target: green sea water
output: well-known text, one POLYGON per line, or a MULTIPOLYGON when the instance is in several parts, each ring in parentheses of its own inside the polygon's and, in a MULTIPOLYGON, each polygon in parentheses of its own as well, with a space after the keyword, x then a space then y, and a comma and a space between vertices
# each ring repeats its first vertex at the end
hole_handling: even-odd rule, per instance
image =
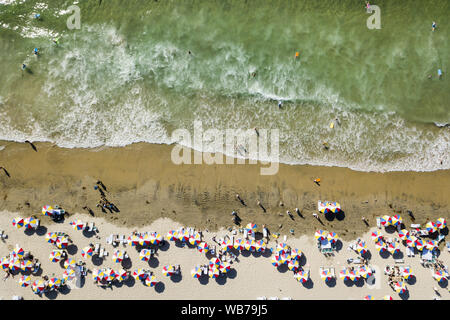
MULTIPOLYGON (((426 171, 450 167, 450 86, 448 78, 450 1, 384 1, 370 2, 380 8, 381 29, 368 29, 366 20, 372 15, 365 10, 365 1, 211 0, 207 1, 169 0, 88 0, 72 1, 0 0, 0 139, 52 141, 63 147, 123 146, 135 142, 172 143, 171 133, 180 127, 193 131, 194 121, 202 121, 203 128, 232 129, 266 128, 280 130, 280 161, 295 164, 334 165, 367 171, 413 170, 426 171), (80 9, 81 29, 68 29, 66 21, 74 13, 66 10, 75 3, 80 9), (32 52, 36 46, 41 54, 37 58, 32 52), (332 129, 328 126, 337 118, 339 123, 332 129), (437 69, 442 69, 443 77, 438 80, 437 69), (438 28, 433 33, 431 25, 435 20, 438 28), (331 146, 327 151, 323 147, 324 140, 331 146), (283 102, 282 110, 278 108, 278 100, 283 102), (51 41, 59 37, 58 46, 51 41), (33 18, 38 12, 42 19, 33 18), (21 72, 22 63, 28 68, 21 72)), ((215 151, 206 145, 203 150, 215 151)))

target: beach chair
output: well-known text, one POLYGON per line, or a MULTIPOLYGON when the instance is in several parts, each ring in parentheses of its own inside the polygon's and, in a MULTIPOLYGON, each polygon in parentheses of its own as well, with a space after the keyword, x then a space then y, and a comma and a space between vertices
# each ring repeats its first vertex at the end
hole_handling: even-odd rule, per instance
POLYGON ((334 267, 331 267, 330 270, 330 272, 333 278, 335 278, 336 277, 335 272, 335 271, 334 267))
POLYGON ((377 217, 376 220, 377 225, 378 229, 381 229, 381 221, 380 217, 377 217))
POLYGON ((414 229, 420 229, 421 225, 419 224, 411 224, 410 227, 414 229))
POLYGON ((446 246, 449 253, 450 251, 450 242, 446 242, 446 246))
POLYGON ((394 259, 395 263, 397 264, 404 263, 404 260, 402 259, 394 259))
POLYGON ((103 256, 107 257, 105 256, 108 256, 109 253, 105 250, 104 249, 103 256))
POLYGON ((105 249, 101 248, 99 253, 99 257, 102 258, 103 256, 104 250, 105 249))
POLYGON ((96 243, 94 249, 94 253, 97 254, 99 253, 100 245, 99 243, 96 243))
POLYGON ((124 240, 125 242, 125 236, 124 235, 120 235, 118 239, 118 240, 120 244, 125 245, 124 240))
POLYGON ((110 236, 106 238, 106 243, 108 244, 112 244, 112 233, 110 236))
POLYGON ((437 239, 437 243, 439 244, 443 239, 444 241, 445 236, 441 234, 440 234, 437 239))

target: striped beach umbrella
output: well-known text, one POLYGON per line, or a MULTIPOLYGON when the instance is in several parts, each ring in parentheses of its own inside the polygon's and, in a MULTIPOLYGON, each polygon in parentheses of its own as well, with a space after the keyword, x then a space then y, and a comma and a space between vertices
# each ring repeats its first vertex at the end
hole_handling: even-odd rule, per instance
POLYGON ((258 241, 254 241, 254 247, 256 252, 261 252, 264 244, 262 240, 256 240, 258 241))
POLYGON ((190 236, 187 230, 182 231, 184 232, 179 232, 178 235, 178 239, 183 242, 188 242, 190 237, 190 236))
POLYGON ((142 261, 149 261, 151 256, 151 253, 149 249, 142 249, 140 252, 139 256, 142 261))
POLYGON ((285 254, 280 254, 281 261, 284 263, 286 263, 291 260, 291 256, 287 253, 283 253, 285 254))
POLYGON ((364 300, 375 300, 373 296, 369 295, 366 295, 364 298, 364 300))
POLYGON ((45 289, 45 285, 43 281, 41 280, 37 280, 33 282, 31 286, 33 292, 37 294, 42 293, 45 289))
POLYGON ((399 238, 403 240, 407 240, 406 239, 409 235, 409 231, 407 229, 403 229, 399 231, 398 234, 399 238))
POLYGON ((39 220, 33 217, 29 217, 24 219, 24 224, 25 228, 30 229, 34 229, 38 228, 39 224, 39 220))
POLYGON ((297 270, 299 268, 299 264, 298 260, 289 260, 288 262, 288 266, 289 270, 297 270))
POLYGON ((435 279, 439 282, 444 281, 446 277, 446 274, 441 270, 435 270, 433 274, 433 278, 435 279))
POLYGON ((297 249, 291 249, 290 256, 291 254, 291 259, 296 260, 300 260, 300 259, 303 254, 301 250, 297 249))
POLYGON ((139 245, 140 239, 140 237, 134 234, 128 238, 128 244, 131 246, 135 246, 139 245))
POLYGON ((12 225, 17 228, 19 228, 23 227, 25 222, 24 223, 24 219, 20 217, 17 217, 12 220, 12 225))
POLYGON ((152 287, 156 285, 157 284, 156 277, 154 275, 148 274, 147 274, 146 278, 144 280, 144 284, 147 286, 152 287))
POLYGON ((372 272, 367 266, 363 265, 359 267, 358 272, 361 277, 366 278, 367 278, 372 275, 372 272))
POLYGON ((22 287, 26 287, 30 285, 31 283, 31 277, 27 275, 22 275, 19 279, 19 283, 22 287))
POLYGON ((73 229, 78 230, 83 230, 85 228, 85 224, 80 220, 78 219, 70 223, 72 225, 73 229))
POLYGON ((391 225, 392 221, 391 217, 387 215, 380 217, 380 221, 381 225, 386 226, 384 227, 391 225))
POLYGON ((309 272, 307 271, 301 270, 295 274, 294 277, 297 281, 304 283, 308 281, 309 279, 309 272))
POLYGON ((400 248, 398 243, 396 242, 394 243, 389 243, 388 246, 388 250, 392 255, 396 254, 400 252, 400 248))
POLYGON ((359 280, 361 276, 360 275, 358 271, 353 270, 349 270, 349 274, 350 280, 355 281, 359 280))
POLYGON ((76 260, 72 258, 71 259, 67 259, 64 263, 64 267, 67 269, 68 268, 75 268, 76 266, 76 260))
POLYGON ((107 268, 104 273, 104 279, 107 281, 111 281, 115 280, 116 276, 116 272, 111 268, 107 268))
POLYGON ((403 266, 403 271, 402 269, 401 274, 404 278, 406 280, 410 279, 413 275, 413 274, 410 267, 408 266, 404 267, 403 266))
POLYGON ((98 282, 102 280, 104 276, 104 274, 103 270, 99 269, 93 269, 92 272, 92 277, 94 281, 98 282))
POLYGON ((246 225, 246 229, 253 232, 254 231, 256 230, 257 226, 257 225, 253 223, 249 223, 246 225))
POLYGON ((235 239, 234 244, 234 248, 239 251, 244 250, 244 240, 240 238, 236 238, 238 239, 235 239))
POLYGON ((61 287, 62 283, 61 279, 54 277, 53 277, 49 279, 48 283, 48 287, 51 289, 57 289, 61 287))
POLYGON ((90 246, 86 246, 88 247, 84 247, 81 251, 81 253, 82 257, 87 259, 89 257, 93 256, 93 248, 90 246))
POLYGON ((244 249, 248 251, 254 250, 253 249, 253 245, 252 240, 245 240, 244 245, 244 249))
POLYGON ((397 293, 402 294, 407 290, 406 284, 402 281, 394 283, 394 289, 397 293))
POLYGON ((365 242, 364 241, 360 241, 357 245, 356 249, 358 253, 362 255, 366 253, 367 253, 367 246, 365 242))
POLYGON ((416 245, 416 243, 415 243, 417 239, 418 238, 412 235, 408 235, 405 239, 406 239, 406 245, 409 247, 415 247, 416 245))
POLYGON ((214 279, 218 277, 220 273, 218 268, 216 267, 211 268, 211 266, 208 270, 208 273, 209 277, 214 279))
POLYGON ((225 262, 224 262, 219 265, 219 271, 223 273, 227 273, 230 269, 231 271, 231 266, 229 263, 225 262))
POLYGON ((437 227, 435 223, 431 221, 426 224, 426 229, 429 233, 433 233, 437 231, 437 227))
POLYGON ((171 241, 174 241, 178 239, 178 232, 174 230, 170 230, 167 234, 167 239, 171 241))
POLYGON ((12 252, 10 253, 14 256, 19 258, 23 258, 25 252, 23 248, 16 246, 12 252))
POLYGON ((446 220, 443 218, 438 218, 436 222, 436 227, 439 229, 444 229, 447 225, 446 220))
POLYGON ((116 274, 116 279, 120 281, 126 281, 128 279, 129 275, 128 271, 123 270, 125 269, 120 269, 116 274))
POLYGON ((376 249, 381 253, 382 252, 383 252, 387 251, 387 247, 385 243, 381 241, 380 241, 375 244, 376 249))
POLYGON ((232 240, 230 239, 225 240, 225 239, 220 243, 222 250, 226 251, 230 251, 234 248, 234 244, 232 240))
POLYGON ((331 280, 332 279, 333 279, 332 275, 330 271, 326 269, 324 269, 320 271, 320 273, 321 279, 325 281, 326 282, 331 280))
POLYGON ((49 206, 50 205, 46 205, 44 206, 43 206, 42 210, 42 214, 46 215, 47 216, 52 216, 53 214, 53 207, 49 206))
POLYGON ((153 232, 152 234, 151 232, 151 236, 150 239, 152 244, 156 244, 156 245, 162 242, 163 240, 163 239, 162 235, 157 232, 153 232))
POLYGON ((59 250, 54 250, 50 253, 49 258, 49 260, 52 262, 59 262, 61 260, 62 256, 62 252, 59 250))
POLYGON ((51 243, 55 243, 57 239, 58 238, 57 233, 53 232, 49 232, 48 234, 47 232, 45 239, 46 237, 47 242, 51 243))
POLYGON ((381 232, 377 231, 375 231, 371 233, 371 237, 374 242, 377 242, 382 239, 383 236, 381 232))
POLYGON ((61 236, 57 238, 56 242, 56 246, 61 249, 66 249, 68 245, 69 241, 67 240, 69 240, 67 236, 61 236))
POLYGON ((72 280, 76 277, 75 270, 72 268, 68 268, 64 270, 62 277, 65 280, 63 281, 68 281, 72 280))
POLYGON ((197 266, 191 270, 191 275, 193 278, 197 278, 201 277, 202 273, 201 267, 197 266))
POLYGON ((139 269, 134 270, 132 274, 133 277, 137 280, 137 279, 141 280, 145 280, 146 276, 147 278, 147 273, 142 269, 139 268, 139 269))
POLYGON ((197 244, 201 243, 201 235, 199 233, 195 232, 191 237, 190 235, 189 242, 192 245, 199 245, 197 244))
POLYGON ((116 252, 115 250, 112 256, 112 260, 117 263, 119 263, 123 261, 124 257, 124 252, 120 250, 116 250, 116 252))
POLYGON ((396 214, 397 215, 392 216, 391 219, 391 224, 394 226, 396 226, 402 223, 402 219, 401 216, 400 216, 396 214))
POLYGON ((0 267, 1 265, 2 270, 5 270, 9 269, 10 258, 8 257, 3 257, 0 262, 0 267))
POLYGON ((162 274, 165 276, 172 276, 175 272, 175 268, 171 265, 167 265, 162 268, 162 274))
POLYGON ((383 298, 383 300, 393 300, 393 298, 389 295, 385 295, 383 298))
POLYGON ((333 203, 329 203, 331 204, 331 209, 330 207, 331 212, 336 213, 340 211, 340 204, 336 202, 331 202, 333 203))
POLYGON ((421 238, 417 238, 415 242, 415 247, 420 251, 422 251, 424 248, 425 247, 425 243, 421 238))
POLYGON ((29 260, 22 260, 21 263, 21 270, 26 272, 31 271, 34 267, 34 263, 33 263, 29 260))
POLYGON ((282 242, 283 243, 279 243, 276 250, 278 254, 284 254, 288 252, 290 248, 289 247, 287 244, 282 242))
POLYGON ((197 248, 199 252, 203 253, 207 253, 209 251, 209 247, 207 243, 206 242, 202 242, 198 244, 197 248))
POLYGON ((327 238, 328 232, 327 232, 323 230, 317 230, 314 235, 315 239, 319 240, 323 240, 327 238))
POLYGON ((332 243, 336 243, 336 242, 338 239, 338 235, 334 232, 329 232, 327 236, 328 241, 330 241, 332 243))
POLYGON ((277 267, 283 264, 283 262, 280 256, 281 255, 275 254, 276 255, 272 256, 271 263, 276 267, 277 267))
POLYGON ((346 281, 351 280, 350 275, 350 273, 348 269, 347 268, 343 268, 340 272, 339 277, 344 281, 346 281))
POLYGON ((150 245, 152 236, 150 236, 152 235, 147 233, 143 235, 144 236, 139 237, 139 244, 142 246, 146 246, 150 245))
POLYGON ((11 257, 9 261, 9 269, 12 271, 16 271, 20 269, 21 267, 21 263, 18 257, 11 257))
POLYGON ((209 261, 209 267, 211 268, 213 267, 218 268, 222 262, 221 261, 219 258, 211 258, 209 261))
POLYGON ((425 241, 425 248, 431 251, 435 249, 438 245, 437 241, 435 241, 430 239, 425 241))

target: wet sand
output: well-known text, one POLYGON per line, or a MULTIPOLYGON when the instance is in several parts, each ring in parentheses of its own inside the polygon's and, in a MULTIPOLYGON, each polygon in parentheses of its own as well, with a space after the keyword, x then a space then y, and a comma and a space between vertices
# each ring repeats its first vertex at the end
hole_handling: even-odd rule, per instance
MULTIPOLYGON (((10 178, 0 171, 0 209, 19 213, 23 215, 39 214, 42 206, 58 204, 71 214, 84 213, 90 217, 83 207, 88 206, 93 210, 95 217, 102 217, 118 226, 129 227, 148 225, 160 218, 168 218, 182 224, 212 231, 223 227, 227 228, 233 225, 231 211, 236 210, 244 225, 251 221, 259 225, 265 224, 272 233, 289 234, 292 228, 295 235, 311 234, 319 228, 337 232, 343 239, 352 239, 370 229, 360 219, 365 216, 373 227, 377 216, 397 212, 401 214, 407 227, 413 222, 422 224, 440 217, 450 219, 450 196, 450 171, 369 173, 334 167, 297 166, 280 164, 279 173, 272 176, 260 176, 260 165, 174 165, 170 157, 173 146, 139 143, 120 148, 68 149, 58 147, 49 143, 36 143, 37 153, 28 144, 2 141, 0 145, 0 166, 7 168, 10 178), (344 211, 344 215, 327 217, 321 216, 322 224, 311 216, 317 209, 317 200, 339 201, 344 211), (97 180, 101 180, 107 187, 106 198, 119 208, 119 213, 103 213, 96 205, 100 198, 99 192, 93 189, 97 180), (245 206, 235 199, 237 192, 245 202, 245 206), (298 216, 293 210, 297 207, 301 210, 303 217, 298 216), (407 210, 411 210, 415 217, 415 221, 408 217, 407 210), (320 187, 312 181, 319 177, 322 181, 320 187), (257 204, 258 199, 266 209, 266 214, 257 204), (289 209, 294 215, 292 220, 286 213, 289 209), (285 205, 279 206, 281 200, 285 205)), ((48 217, 41 217, 44 223, 49 223, 48 217)))

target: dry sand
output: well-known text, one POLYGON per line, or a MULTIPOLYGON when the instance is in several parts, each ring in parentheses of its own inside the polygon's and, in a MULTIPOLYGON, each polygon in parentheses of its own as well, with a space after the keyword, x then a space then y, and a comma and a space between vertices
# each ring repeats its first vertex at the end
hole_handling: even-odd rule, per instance
MULTIPOLYGON (((170 240, 169 247, 159 251, 157 257, 149 262, 140 261, 136 247, 117 247, 127 251, 132 261, 131 270, 138 268, 145 268, 153 270, 159 282, 155 287, 145 287, 140 281, 104 290, 93 283, 91 273, 87 277, 81 289, 73 286, 62 293, 39 296, 34 294, 30 287, 24 288, 17 284, 20 274, 0 282, 0 298, 9 299, 14 295, 19 295, 27 299, 184 299, 255 299, 260 296, 299 299, 360 299, 369 294, 379 300, 385 295, 391 295, 396 301, 402 298, 387 285, 387 278, 382 271, 386 265, 395 265, 392 256, 381 258, 367 232, 362 238, 365 239, 372 256, 370 265, 376 269, 374 285, 370 286, 366 283, 348 286, 339 277, 331 288, 319 277, 319 266, 334 266, 337 274, 347 264, 346 260, 351 257, 356 257, 356 253, 346 250, 348 243, 344 240, 342 248, 333 257, 327 258, 319 252, 312 235, 298 238, 288 237, 287 242, 291 247, 302 250, 306 258, 304 267, 311 270, 311 282, 307 287, 294 279, 291 271, 285 269, 280 271, 272 265, 269 256, 245 253, 239 255, 239 261, 232 264, 232 269, 227 277, 202 281, 191 277, 190 271, 195 265, 208 263, 206 256, 195 249, 186 247, 182 248, 178 247, 170 240), (162 267, 167 264, 181 264, 182 280, 175 282, 161 274, 162 267)), ((0 243, 0 256, 6 256, 17 243, 41 261, 43 271, 42 275, 50 275, 62 276, 63 270, 59 263, 50 262, 48 256, 55 247, 45 241, 45 232, 62 231, 68 233, 73 241, 73 246, 68 249, 70 258, 86 261, 88 269, 108 267, 119 270, 120 264, 112 262, 111 255, 114 249, 105 239, 111 233, 129 235, 132 229, 114 226, 102 218, 88 218, 84 215, 76 214, 72 218, 84 219, 84 223, 94 221, 99 230, 100 241, 94 237, 88 238, 80 231, 74 230, 68 223, 73 219, 68 219, 63 223, 46 224, 36 233, 26 234, 23 229, 16 229, 10 222, 18 214, 3 211, 0 217, 0 224, 9 237, 5 242, 0 243), (110 253, 102 262, 91 258, 86 260, 81 257, 81 248, 97 241, 110 253)), ((438 286, 441 299, 449 299, 450 295, 447 288, 441 288, 432 277, 430 271, 420 265, 418 254, 415 258, 404 257, 405 265, 410 265, 416 278, 413 284, 408 285, 408 299, 432 299, 435 295, 433 288, 438 286)), ((150 225, 138 227, 138 232, 157 231, 165 236, 166 232, 181 225, 166 218, 160 218, 150 225)), ((211 238, 214 234, 223 235, 228 231, 222 230, 217 233, 204 232, 205 239, 212 244, 211 238)), ((439 258, 447 265, 450 260, 450 253, 442 251, 439 258)), ((271 240, 268 247, 275 247, 276 243, 271 240)))

